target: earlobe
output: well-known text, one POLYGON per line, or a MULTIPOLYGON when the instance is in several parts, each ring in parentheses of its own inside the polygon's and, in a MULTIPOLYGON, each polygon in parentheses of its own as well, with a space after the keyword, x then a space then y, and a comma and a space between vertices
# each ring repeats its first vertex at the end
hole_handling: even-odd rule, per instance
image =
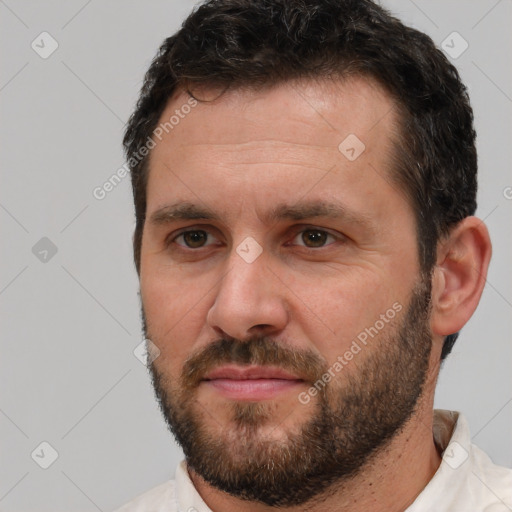
POLYGON ((433 333, 439 335, 444 336, 457 332, 466 324, 478 305, 485 283, 492 250, 488 231, 483 221, 475 217, 467 217, 455 226, 447 237, 439 243, 437 264, 434 270, 432 285, 432 313, 431 322, 433 333))

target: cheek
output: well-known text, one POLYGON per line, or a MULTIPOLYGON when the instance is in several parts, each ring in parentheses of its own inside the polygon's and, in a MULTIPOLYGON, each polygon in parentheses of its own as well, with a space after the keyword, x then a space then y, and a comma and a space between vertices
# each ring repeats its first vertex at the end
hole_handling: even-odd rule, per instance
POLYGON ((157 345, 161 352, 159 364, 163 364, 173 369, 173 373, 180 370, 184 360, 189 356, 194 347, 206 317, 205 309, 207 300, 206 291, 210 287, 201 285, 196 279, 193 286, 185 285, 177 272, 141 272, 141 295, 147 323, 148 337, 157 345))
POLYGON ((396 316, 392 306, 399 301, 400 295, 389 280, 386 281, 382 275, 365 269, 352 270, 345 272, 338 272, 334 275, 321 277, 314 285, 310 280, 302 282, 301 278, 294 278, 293 290, 297 290, 297 298, 294 302, 292 316, 300 325, 309 340, 328 362, 332 362, 349 350, 353 342, 360 334, 364 338, 365 330, 374 327, 377 321, 378 332, 386 330, 389 322, 385 322, 385 327, 381 329, 381 315, 385 315, 391 309, 392 317, 396 316), (298 290, 304 290, 301 294, 298 290))

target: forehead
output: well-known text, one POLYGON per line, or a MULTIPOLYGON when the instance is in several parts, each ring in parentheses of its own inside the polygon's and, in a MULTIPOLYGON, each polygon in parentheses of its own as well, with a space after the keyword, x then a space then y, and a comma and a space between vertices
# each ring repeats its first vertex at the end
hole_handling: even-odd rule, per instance
POLYGON ((193 143, 216 143, 222 138, 223 142, 242 143, 257 140, 257 137, 310 145, 331 146, 349 133, 354 133, 370 145, 381 135, 387 136, 395 124, 394 102, 379 84, 366 77, 343 78, 291 81, 258 90, 248 88, 228 90, 221 94, 216 90, 203 89, 197 94, 198 98, 208 97, 209 101, 200 101, 189 110, 190 96, 184 90, 178 90, 169 101, 159 121, 161 127, 174 116, 172 128, 161 135, 175 146, 185 144, 193 137, 193 143), (200 129, 192 120, 201 116, 200 129))
MULTIPOLYGON (((189 201, 194 200, 195 191, 201 190, 200 199, 216 198, 215 189, 234 199, 255 197, 255 190, 264 191, 279 201, 279 190, 284 194, 303 194, 315 181, 322 182, 315 188, 331 192, 345 188, 373 194, 367 186, 369 181, 388 181, 390 156, 397 118, 393 101, 379 85, 365 78, 358 77, 345 80, 332 80, 289 82, 261 90, 241 89, 229 90, 212 101, 194 102, 185 91, 178 91, 165 108, 157 128, 159 135, 150 156, 148 188, 148 211, 162 206, 173 194, 189 201), (321 178, 329 169, 336 169, 325 179, 321 178)), ((215 97, 215 91, 210 91, 209 98, 215 97)))

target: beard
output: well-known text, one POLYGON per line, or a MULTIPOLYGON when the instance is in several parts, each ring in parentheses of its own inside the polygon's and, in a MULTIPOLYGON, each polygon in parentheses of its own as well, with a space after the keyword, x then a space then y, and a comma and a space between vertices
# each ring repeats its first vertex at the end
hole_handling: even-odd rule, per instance
MULTIPOLYGON (((425 276, 414 289, 407 310, 398 325, 390 324, 384 328, 393 331, 388 334, 384 331, 349 364, 338 377, 325 384, 311 400, 308 417, 292 431, 285 431, 283 438, 278 440, 263 433, 264 428, 276 419, 276 405, 271 401, 254 402, 230 401, 228 405, 229 419, 225 425, 219 426, 212 414, 197 400, 197 389, 207 372, 224 364, 276 366, 292 372, 306 382, 319 383, 328 371, 328 363, 314 352, 292 349, 267 337, 261 336, 242 341, 227 337, 215 341, 186 360, 178 381, 174 382, 152 361, 150 368, 155 395, 168 426, 183 450, 188 466, 212 486, 237 498, 277 507, 302 505, 314 499, 322 500, 334 493, 338 487, 358 474, 403 428, 416 410, 428 372, 432 341, 429 329, 431 283, 425 276)), ((291 407, 306 407, 298 400, 291 407)), ((153 339, 156 344, 162 346, 163 340, 153 339)), ((146 325, 143 311, 144 331, 146 325)))

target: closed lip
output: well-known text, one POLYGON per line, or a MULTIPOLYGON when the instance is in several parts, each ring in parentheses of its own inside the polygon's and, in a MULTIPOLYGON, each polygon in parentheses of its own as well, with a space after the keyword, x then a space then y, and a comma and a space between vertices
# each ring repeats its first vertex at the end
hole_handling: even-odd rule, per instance
POLYGON ((277 367, 265 366, 249 366, 243 367, 230 365, 232 366, 223 366, 211 371, 205 376, 203 380, 228 379, 238 380, 261 379, 299 380, 304 380, 299 377, 277 367))

